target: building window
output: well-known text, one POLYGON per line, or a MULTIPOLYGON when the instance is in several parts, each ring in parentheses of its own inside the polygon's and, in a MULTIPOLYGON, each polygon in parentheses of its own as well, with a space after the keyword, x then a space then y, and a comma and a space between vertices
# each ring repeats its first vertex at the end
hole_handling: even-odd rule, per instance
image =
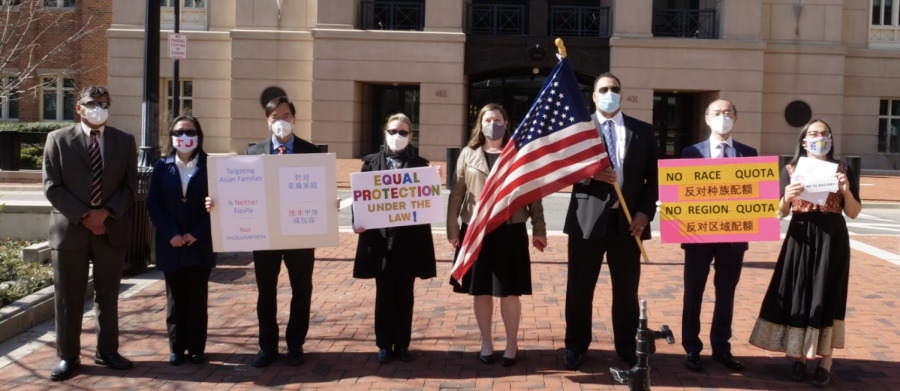
MULTIPOLYGON (((180 88, 179 95, 180 99, 179 104, 180 109, 179 114, 182 115, 188 115, 192 114, 193 84, 192 80, 179 80, 180 88)), ((172 97, 173 95, 173 80, 169 79, 166 82, 166 106, 165 111, 171 112, 173 101, 172 97)))
POLYGON ((2 95, 0 95, 0 120, 6 121, 9 120, 17 120, 19 117, 18 89, 15 77, 3 77, 0 81, 0 91, 2 91, 2 95))
POLYGON ((0 6, 16 6, 20 5, 20 0, 0 0, 0 6))
POLYGON ((900 99, 892 99, 890 100, 884 99, 880 101, 879 116, 878 141, 878 152, 885 153, 896 153, 900 152, 900 122, 900 99))
MULTIPOLYGON (((75 0, 43 0, 43 8, 75 8, 75 0)), ((15 2, 18 3, 18 1, 15 2)))
POLYGON ((869 37, 870 47, 895 48, 900 47, 900 32, 897 31, 900 29, 900 23, 898 23, 898 11, 900 11, 900 0, 871 0, 871 24, 869 30, 869 37))
POLYGON ((45 121, 73 121, 75 113, 75 86, 74 79, 68 78, 61 78, 43 77, 42 92, 41 96, 42 100, 41 106, 42 110, 41 119, 45 121))
POLYGON ((425 5, 424 0, 396 0, 392 1, 378 0, 371 1, 360 1, 359 23, 360 29, 369 30, 390 30, 413 31, 422 31, 424 28, 425 5))
POLYGON ((207 0, 161 0, 161 28, 170 30, 174 29, 174 23, 175 19, 174 12, 174 6, 176 1, 181 1, 180 6, 180 30, 208 30, 208 17, 207 0))

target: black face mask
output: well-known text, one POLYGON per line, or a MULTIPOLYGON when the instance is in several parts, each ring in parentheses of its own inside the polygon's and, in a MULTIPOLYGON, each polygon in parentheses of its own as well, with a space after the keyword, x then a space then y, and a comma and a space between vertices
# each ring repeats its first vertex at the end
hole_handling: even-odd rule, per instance
POLYGON ((494 140, 499 140, 503 138, 506 132, 506 127, 502 124, 497 122, 493 122, 488 125, 482 128, 482 132, 487 139, 494 140))

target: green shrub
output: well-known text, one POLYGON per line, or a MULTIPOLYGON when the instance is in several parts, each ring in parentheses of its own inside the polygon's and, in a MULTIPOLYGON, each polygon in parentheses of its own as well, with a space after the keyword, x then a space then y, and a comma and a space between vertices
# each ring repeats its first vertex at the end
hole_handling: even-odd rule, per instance
POLYGON ((28 295, 53 284, 53 276, 52 267, 38 264, 26 264, 18 257, 22 249, 35 243, 24 241, 2 241, 0 245, 0 282, 15 282, 0 289, 0 307, 5 306, 28 295))
POLYGON ((0 123, 0 131, 13 131, 24 132, 47 133, 51 132, 51 131, 75 125, 75 122, 27 122, 23 123, 0 123))

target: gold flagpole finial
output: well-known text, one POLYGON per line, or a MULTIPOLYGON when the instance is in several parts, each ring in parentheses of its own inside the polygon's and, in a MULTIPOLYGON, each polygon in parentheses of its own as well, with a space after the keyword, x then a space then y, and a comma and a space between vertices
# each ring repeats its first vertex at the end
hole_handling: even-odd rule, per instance
POLYGON ((566 51, 566 49, 561 38, 555 38, 555 43, 558 48, 559 54, 564 58, 567 56, 566 51))

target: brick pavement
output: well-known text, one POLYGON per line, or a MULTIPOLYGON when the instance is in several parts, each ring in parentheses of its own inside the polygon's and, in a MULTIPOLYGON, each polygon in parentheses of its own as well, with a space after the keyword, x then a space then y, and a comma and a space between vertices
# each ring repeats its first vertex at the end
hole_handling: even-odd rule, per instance
MULTIPOLYGON (((95 343, 92 320, 85 324, 83 366, 76 377, 63 384, 49 382, 48 374, 56 362, 53 342, 0 370, 0 389, 71 389, 169 389, 190 388, 196 390, 290 389, 414 390, 628 389, 613 383, 608 367, 620 365, 612 348, 609 275, 605 266, 594 299, 595 340, 580 371, 574 372, 563 369, 565 284, 566 275, 564 237, 552 237, 547 253, 533 253, 533 296, 523 298, 519 364, 510 368, 477 364, 479 335, 468 296, 453 294, 446 281, 449 272, 451 250, 442 236, 436 236, 440 278, 417 282, 412 349, 417 361, 406 364, 395 361, 384 366, 377 363, 373 329, 374 281, 352 279, 351 274, 356 235, 341 234, 341 247, 318 249, 311 326, 306 345, 307 363, 293 369, 281 355, 269 368, 257 369, 249 367, 257 350, 254 277, 250 256, 246 253, 225 254, 211 278, 208 365, 168 366, 168 348, 164 323, 165 303, 164 282, 158 281, 120 303, 122 353, 136 362, 134 370, 117 372, 92 364, 95 343)), ((900 267, 854 250, 847 320, 847 348, 836 352, 833 390, 900 390, 900 315, 900 267)), ((682 366, 683 351, 679 345, 661 345, 651 361, 654 390, 704 389, 773 390, 811 389, 810 383, 795 383, 788 380, 790 362, 781 356, 750 346, 747 341, 775 262, 780 243, 754 243, 747 254, 735 304, 733 351, 749 368, 744 372, 731 372, 708 358, 709 350, 704 350, 704 372, 690 373, 682 366)), ((655 239, 646 244, 653 263, 642 266, 641 294, 649 303, 650 325, 655 328, 668 323, 680 341, 682 252, 676 245, 662 245, 655 239)), ((285 322, 290 288, 284 271, 279 282, 280 319, 285 322)), ((702 320, 706 342, 714 295, 710 277, 702 320)), ((495 316, 495 349, 501 352, 505 344, 498 312, 495 316)))

